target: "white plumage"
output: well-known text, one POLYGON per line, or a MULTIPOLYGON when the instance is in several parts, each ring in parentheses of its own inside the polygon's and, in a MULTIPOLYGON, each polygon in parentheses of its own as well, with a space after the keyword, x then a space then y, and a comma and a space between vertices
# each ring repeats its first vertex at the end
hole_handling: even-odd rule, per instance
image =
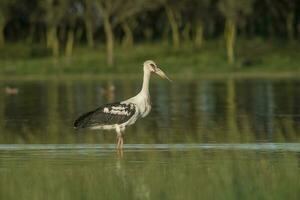
POLYGON ((144 62, 143 69, 144 72, 142 89, 137 95, 131 98, 124 101, 105 105, 98 108, 82 115, 74 122, 74 127, 77 129, 83 128, 96 129, 116 130, 117 134, 117 148, 119 149, 123 148, 123 137, 125 130, 126 126, 134 124, 138 118, 147 116, 151 110, 151 106, 149 90, 149 85, 150 77, 152 72, 157 74, 163 78, 170 80, 160 68, 159 69, 153 61, 149 60, 144 62))

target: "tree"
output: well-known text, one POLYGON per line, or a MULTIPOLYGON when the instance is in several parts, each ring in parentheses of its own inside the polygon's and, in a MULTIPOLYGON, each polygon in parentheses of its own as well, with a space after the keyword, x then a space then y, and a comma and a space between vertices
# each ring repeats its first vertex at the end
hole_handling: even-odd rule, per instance
POLYGON ((135 19, 126 19, 128 20, 124 20, 121 24, 124 34, 124 36, 122 40, 122 45, 127 48, 131 48, 133 46, 134 42, 133 30, 137 25, 137 23, 135 19))
POLYGON ((113 30, 115 26, 127 20, 141 12, 145 12, 146 10, 151 8, 156 5, 156 1, 146 0, 109 0, 111 1, 103 0, 97 0, 97 7, 102 17, 105 35, 106 37, 106 43, 107 63, 110 67, 114 65, 114 34, 113 30))
POLYGON ((193 35, 193 41, 195 46, 200 48, 200 46, 201 48, 203 43, 204 27, 205 23, 207 22, 209 18, 212 18, 212 9, 210 8, 211 4, 211 0, 200 0, 202 1, 196 0, 186 0, 186 5, 184 8, 183 15, 187 17, 188 18, 184 21, 189 21, 191 24, 193 28, 192 27, 193 35))
POLYGON ((250 13, 251 13, 253 0, 242 0, 244 1, 236 0, 221 0, 223 1, 219 1, 218 6, 220 11, 223 15, 225 18, 225 32, 224 30, 225 35, 227 54, 227 56, 229 64, 233 64, 235 60, 235 47, 236 33, 238 21, 242 19, 242 17, 250 13))
POLYGON ((107 59, 107 63, 109 66, 113 66, 114 64, 114 39, 113 27, 111 19, 112 17, 117 11, 120 6, 121 1, 114 0, 112 1, 101 0, 97 0, 97 7, 101 15, 103 20, 104 30, 106 37, 106 49, 107 59))
POLYGON ((58 56, 59 52, 59 42, 57 36, 58 20, 59 22, 58 3, 54 0, 47 0, 43 1, 39 1, 41 7, 44 11, 45 15, 44 18, 46 25, 46 47, 52 49, 52 53, 54 56, 58 56))
POLYGON ((177 1, 169 0, 164 3, 164 6, 167 18, 170 25, 172 37, 172 44, 174 48, 174 49, 178 49, 180 45, 180 30, 179 32, 181 18, 181 14, 183 7, 184 9, 183 3, 184 5, 185 1, 177 1))
POLYGON ((201 47, 203 41, 204 25, 206 19, 209 14, 210 10, 209 8, 211 0, 184 0, 176 1, 172 0, 168 0, 164 2, 164 6, 167 18, 170 25, 172 37, 172 42, 174 49, 179 49, 181 41, 180 32, 181 25, 184 24, 183 36, 186 40, 190 38, 190 32, 193 31, 194 33, 194 40, 195 46, 201 47))
POLYGON ((94 46, 94 20, 93 20, 95 17, 94 1, 92 0, 84 0, 84 7, 85 5, 84 14, 84 18, 86 34, 87 44, 88 42, 88 47, 93 48, 94 46))
POLYGON ((65 56, 67 57, 71 57, 73 52, 74 44, 75 32, 76 20, 80 18, 83 13, 81 11, 83 7, 83 6, 79 1, 69 0, 61 0, 62 4, 61 5, 61 9, 64 13, 64 14, 63 18, 65 22, 65 26, 67 27, 67 36, 65 50, 65 56))
POLYGON ((15 2, 8 0, 1 0, 0 3, 0 47, 3 47, 5 43, 5 37, 4 30, 9 16, 9 12, 10 6, 15 2))
POLYGON ((294 33, 295 31, 294 24, 296 12, 296 0, 284 0, 283 5, 279 8, 282 8, 277 10, 282 11, 286 21, 286 31, 288 40, 291 42, 294 40, 294 33))
POLYGON ((135 11, 131 12, 131 14, 124 17, 120 19, 120 23, 122 27, 124 34, 124 36, 122 40, 122 45, 127 48, 131 48, 133 46, 134 42, 134 35, 133 33, 134 29, 140 26, 140 28, 144 29, 143 32, 148 40, 152 37, 153 31, 148 27, 147 26, 147 22, 144 18, 149 18, 151 21, 153 18, 151 15, 148 11, 152 11, 158 8, 163 5, 164 0, 142 0, 140 1, 136 0, 139 4, 136 5, 136 7, 135 11))

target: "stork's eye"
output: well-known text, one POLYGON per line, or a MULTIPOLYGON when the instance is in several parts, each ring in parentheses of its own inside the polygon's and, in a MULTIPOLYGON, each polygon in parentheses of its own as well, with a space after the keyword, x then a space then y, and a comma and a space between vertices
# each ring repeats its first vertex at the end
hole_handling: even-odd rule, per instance
POLYGON ((155 65, 151 63, 150 65, 153 71, 155 72, 156 70, 156 66, 155 65))

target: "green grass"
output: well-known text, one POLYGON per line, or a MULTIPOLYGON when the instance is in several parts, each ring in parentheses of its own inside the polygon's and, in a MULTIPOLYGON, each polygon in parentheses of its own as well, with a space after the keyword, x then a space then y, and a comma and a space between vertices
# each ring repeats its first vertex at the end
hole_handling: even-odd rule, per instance
POLYGON ((278 153, 272 152, 227 151, 160 151, 124 152, 124 159, 118 159, 115 152, 89 151, 81 154, 80 151, 42 151, 38 152, 32 151, 8 152, 3 154, 5 163, 1 165, 0 194, 0 199, 124 199, 255 199, 299 199, 299 171, 297 154, 285 152, 278 153))
POLYGON ((292 44, 287 44, 283 42, 269 42, 258 40, 238 41, 237 46, 237 58, 235 64, 231 65, 227 64, 224 41, 207 41, 202 49, 197 49, 189 44, 183 44, 180 50, 173 50, 172 47, 164 43, 138 44, 132 48, 128 49, 117 46, 115 50, 115 57, 116 63, 114 67, 108 67, 106 64, 104 46, 91 49, 75 46, 73 57, 69 58, 62 56, 56 58, 52 58, 48 50, 36 45, 29 46, 24 44, 7 44, 5 48, 0 50, 0 75, 80 75, 85 74, 89 75, 110 74, 129 74, 140 73, 142 64, 145 60, 150 59, 155 60, 166 71, 173 74, 190 75, 202 73, 218 73, 222 74, 227 73, 250 73, 263 72, 267 73, 290 72, 300 72, 300 48, 298 43, 292 44))

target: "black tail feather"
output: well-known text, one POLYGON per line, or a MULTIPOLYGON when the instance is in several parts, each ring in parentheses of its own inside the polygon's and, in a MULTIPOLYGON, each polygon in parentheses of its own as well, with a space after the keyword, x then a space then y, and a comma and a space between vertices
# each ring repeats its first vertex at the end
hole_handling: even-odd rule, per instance
POLYGON ((95 111, 91 111, 91 112, 86 113, 82 115, 78 118, 75 120, 74 125, 74 129, 78 129, 76 130, 83 128, 85 128, 88 121, 90 120, 91 116, 94 112, 95 111))

